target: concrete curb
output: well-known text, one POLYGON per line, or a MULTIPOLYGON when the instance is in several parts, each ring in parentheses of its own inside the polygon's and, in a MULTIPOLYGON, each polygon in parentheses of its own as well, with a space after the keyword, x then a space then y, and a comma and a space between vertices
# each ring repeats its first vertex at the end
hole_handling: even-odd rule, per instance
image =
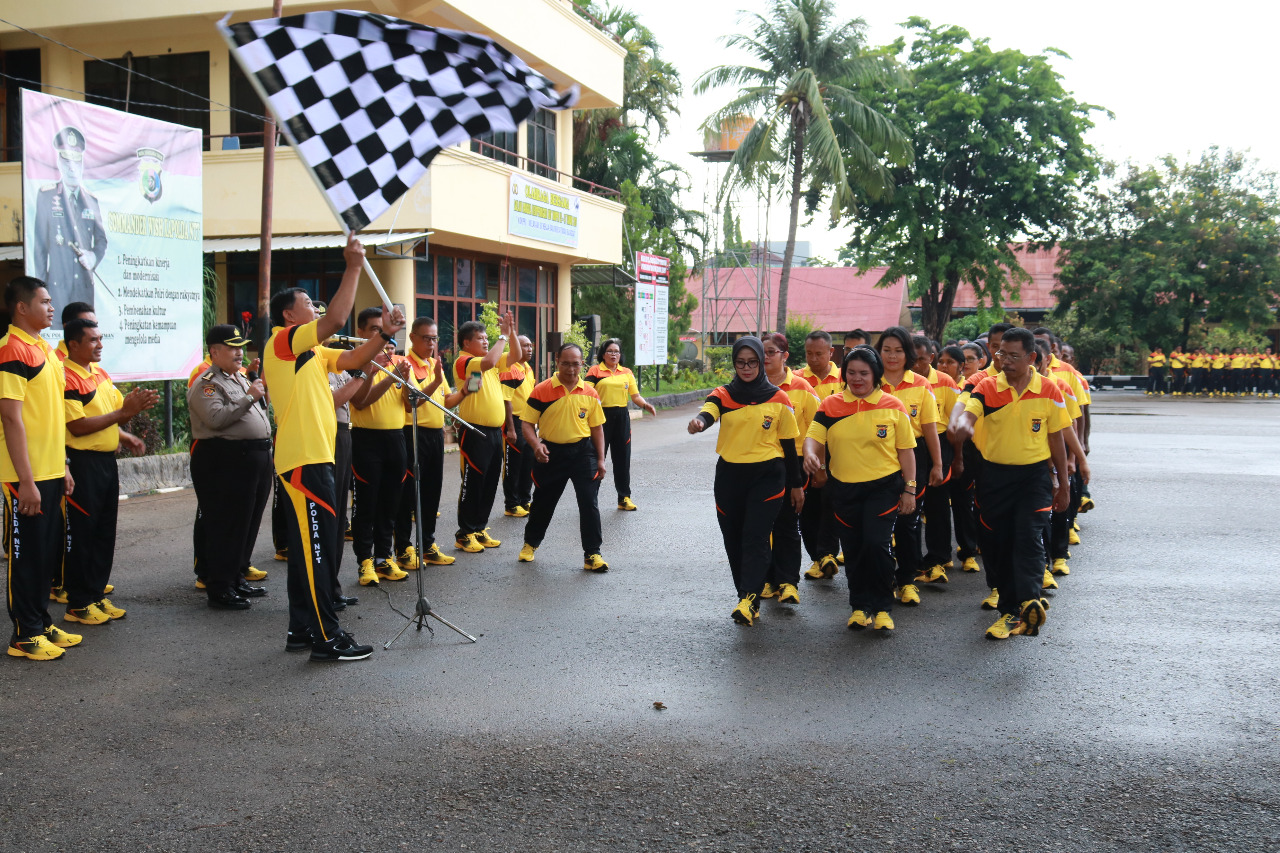
POLYGON ((163 489, 168 490, 190 487, 191 483, 188 452, 140 457, 118 458, 120 493, 124 495, 146 493, 163 489))
POLYGON ((647 396, 645 399, 659 409, 666 409, 679 407, 690 403, 703 401, 717 385, 710 388, 685 392, 655 396, 647 396))

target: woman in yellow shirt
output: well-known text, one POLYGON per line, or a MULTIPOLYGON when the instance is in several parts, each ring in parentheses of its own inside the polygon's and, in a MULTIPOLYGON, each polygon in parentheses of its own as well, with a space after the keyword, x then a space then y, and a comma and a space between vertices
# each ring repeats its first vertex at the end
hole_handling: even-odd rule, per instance
POLYGON ((720 426, 716 448, 719 455, 714 484, 716 512, 739 600, 730 616, 737 622, 751 627, 759 611, 759 600, 772 560, 770 533, 787 496, 798 513, 804 502, 803 478, 794 441, 800 434, 788 394, 769 382, 765 375, 763 342, 751 335, 737 340, 731 352, 736 377, 728 384, 714 390, 688 426, 689 434, 699 434, 719 420, 720 426))
POLYGON ((637 380, 629 369, 620 365, 622 346, 619 338, 605 340, 599 350, 600 363, 592 366, 584 380, 594 387, 601 400, 606 419, 604 427, 605 448, 612 461, 618 509, 632 512, 638 508, 631 499, 630 466, 631 432, 630 417, 627 407, 628 400, 656 417, 656 409, 639 394, 637 380))
POLYGON ((882 389, 883 363, 874 349, 858 346, 847 352, 841 368, 846 390, 825 398, 808 430, 804 448, 804 469, 811 477, 828 477, 823 491, 835 518, 846 560, 851 615, 846 627, 856 631, 871 626, 873 630, 892 631, 895 575, 892 541, 895 519, 916 513, 915 455, 916 437, 905 403, 882 389))
MULTIPOLYGON (((772 563, 761 598, 778 598, 779 603, 799 604, 798 586, 802 551, 802 539, 799 516, 790 502, 784 502, 778 514, 772 533, 772 563)), ((774 332, 763 336, 765 373, 768 381, 786 393, 793 407, 799 432, 796 442, 797 456, 803 453, 804 437, 820 403, 816 392, 806 380, 786 366, 788 355, 788 343, 784 334, 774 332)))

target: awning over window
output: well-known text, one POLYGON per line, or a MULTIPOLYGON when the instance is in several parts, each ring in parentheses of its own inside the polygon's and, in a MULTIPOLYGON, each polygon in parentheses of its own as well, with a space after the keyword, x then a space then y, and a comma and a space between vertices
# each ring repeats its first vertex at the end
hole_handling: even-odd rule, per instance
MULTIPOLYGON (((312 249, 339 248, 345 246, 347 237, 340 234, 278 235, 272 237, 272 251, 282 251, 312 249)), ((257 252, 260 248, 260 237, 207 238, 203 240, 202 252, 209 253, 257 252)), ((360 238, 363 244, 370 247, 383 247, 418 241, 428 236, 432 232, 391 232, 374 234, 364 233, 360 238)), ((0 246, 0 261, 20 260, 24 257, 22 244, 0 246)))
POLYGON ((581 285, 611 285, 617 287, 630 287, 635 285, 636 281, 635 277, 620 265, 608 264, 599 265, 576 265, 572 267, 571 276, 571 283, 576 286, 581 285))

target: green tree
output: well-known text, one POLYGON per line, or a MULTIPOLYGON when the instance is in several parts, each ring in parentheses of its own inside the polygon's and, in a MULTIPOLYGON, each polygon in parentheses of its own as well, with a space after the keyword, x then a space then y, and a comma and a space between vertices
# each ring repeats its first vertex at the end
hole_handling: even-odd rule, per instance
POLYGON ((757 61, 756 65, 721 65, 708 70, 693 85, 698 94, 723 85, 738 85, 739 93, 706 121, 707 128, 718 129, 723 120, 745 114, 756 120, 729 162, 725 194, 738 185, 759 185, 789 168, 790 218, 779 284, 776 327, 785 329, 790 273, 794 255, 801 200, 808 194, 813 208, 817 198, 831 192, 833 217, 853 206, 856 188, 868 197, 881 198, 893 185, 884 159, 898 165, 909 161, 908 139, 858 93, 900 79, 889 57, 865 55, 864 20, 836 21, 835 0, 772 0, 767 15, 750 14, 751 33, 725 36, 727 46, 743 49, 757 61))
POLYGON ((913 298, 921 298, 923 331, 937 339, 946 328, 959 284, 968 282, 986 306, 999 308, 1005 295, 1015 295, 1027 275, 1017 263, 1010 244, 1022 240, 1050 242, 1072 224, 1078 187, 1097 173, 1095 154, 1084 139, 1094 107, 1078 102, 1065 90, 1047 55, 1027 55, 1012 49, 998 51, 958 26, 932 26, 927 20, 913 16, 905 26, 910 30, 911 46, 901 37, 883 51, 889 55, 904 55, 914 86, 896 88, 872 99, 874 105, 886 109, 911 140, 916 159, 891 175, 898 188, 891 197, 867 197, 858 217, 851 246, 861 267, 888 264, 883 283, 907 276, 913 298))
POLYGON ((1086 194, 1089 215, 1064 246, 1058 313, 1079 330, 1105 330, 1113 347, 1187 346, 1205 339, 1210 325, 1222 325, 1228 332, 1246 333, 1274 324, 1280 297, 1280 202, 1276 175, 1240 153, 1212 148, 1195 161, 1183 164, 1168 156, 1157 167, 1131 167, 1119 178, 1113 169, 1086 194))

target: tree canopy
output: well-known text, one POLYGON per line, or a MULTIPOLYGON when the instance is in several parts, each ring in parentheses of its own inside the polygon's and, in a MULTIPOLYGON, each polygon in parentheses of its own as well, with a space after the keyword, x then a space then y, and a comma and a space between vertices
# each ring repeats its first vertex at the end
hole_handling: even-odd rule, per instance
POLYGON ((1078 189, 1098 172, 1094 152, 1084 139, 1096 107, 1081 103, 1065 90, 1049 59, 1055 50, 1032 56, 1013 49, 994 50, 987 39, 977 38, 958 26, 936 26, 915 16, 904 25, 910 33, 882 50, 888 56, 902 56, 912 83, 869 97, 870 105, 886 111, 911 142, 915 160, 890 172, 896 190, 888 196, 863 195, 849 249, 861 267, 887 264, 885 284, 906 275, 913 297, 921 298, 924 332, 939 339, 949 319, 957 290, 963 281, 972 285, 981 302, 998 309, 1006 295, 1015 295, 1027 277, 1016 261, 1011 244, 1024 241, 1051 243, 1074 222, 1078 189))
POLYGON ((1203 344, 1210 324, 1247 332, 1273 324, 1280 301, 1280 201, 1276 175, 1240 153, 1212 148, 1196 160, 1180 164, 1173 156, 1150 168, 1130 165, 1120 175, 1113 166, 1086 194, 1087 214, 1064 245, 1058 311, 1083 336, 1096 338, 1112 348, 1203 344))

